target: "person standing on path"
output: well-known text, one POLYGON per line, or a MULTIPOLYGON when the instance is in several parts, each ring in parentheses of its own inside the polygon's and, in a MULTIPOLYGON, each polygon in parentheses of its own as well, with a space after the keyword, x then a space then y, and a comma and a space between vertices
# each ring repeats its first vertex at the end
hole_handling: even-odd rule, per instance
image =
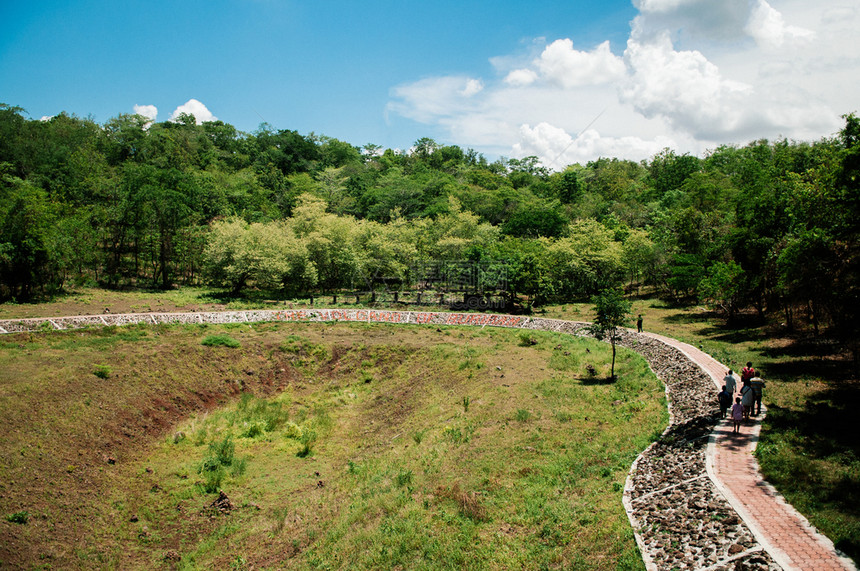
POLYGON ((637 332, 642 334, 643 330, 643 318, 641 314, 639 314, 637 320, 637 332))
POLYGON ((724 385, 721 392, 718 394, 718 398, 720 409, 720 418, 725 418, 726 416, 727 410, 731 407, 732 403, 733 394, 726 389, 728 388, 724 385))
POLYGON ((735 394, 737 386, 737 377, 734 376, 733 370, 729 369, 727 373, 723 380, 726 388, 729 394, 733 396, 735 394))
POLYGON ((752 413, 754 416, 761 414, 761 405, 763 393, 763 389, 766 385, 762 378, 755 376, 750 381, 750 385, 752 389, 755 409, 752 413))
POLYGON ((739 433, 740 424, 743 418, 744 407, 741 403, 740 397, 735 397, 735 404, 732 405, 731 416, 733 424, 733 433, 739 433))
POLYGON ((754 402, 754 393, 749 381, 745 381, 741 389, 741 402, 743 406, 743 420, 749 420, 750 413, 754 402))
POLYGON ((747 362, 745 367, 741 370, 741 380, 744 384, 757 375, 756 371, 753 367, 751 362, 747 362))

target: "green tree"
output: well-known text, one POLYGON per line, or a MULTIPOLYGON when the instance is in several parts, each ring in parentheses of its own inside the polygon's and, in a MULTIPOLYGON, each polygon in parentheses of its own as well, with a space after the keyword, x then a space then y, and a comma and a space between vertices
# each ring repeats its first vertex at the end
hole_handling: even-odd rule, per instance
POLYGON ((706 275, 699 285, 700 297, 722 310, 726 314, 729 325, 733 324, 742 299, 744 283, 742 267, 733 261, 727 262, 717 262, 711 265, 706 275))
POLYGON ((610 380, 615 381, 614 369, 616 358, 616 343, 620 338, 620 329, 627 326, 630 320, 631 303, 623 298, 622 292, 615 289, 607 289, 592 298, 596 314, 594 320, 588 328, 589 332, 599 340, 607 339, 612 346, 612 356, 610 380))
POLYGON ((570 226, 569 236, 550 242, 547 248, 547 264, 550 269, 553 282, 553 291, 563 299, 574 299, 592 295, 604 289, 620 285, 623 279, 624 267, 622 260, 621 244, 615 241, 613 232, 594 220, 582 220, 570 226))
POLYGON ((632 229, 625 239, 622 245, 622 260, 630 277, 630 283, 640 283, 640 278, 644 272, 646 272, 655 265, 656 257, 655 245, 645 230, 632 229))
POLYGON ((569 221, 561 211, 558 203, 549 203, 538 200, 521 203, 502 226, 502 230, 505 235, 530 238, 543 237, 560 237, 566 234, 568 227, 569 221))
POLYGON ((0 300, 12 298, 23 301, 32 299, 38 290, 46 287, 57 288, 61 286, 54 269, 55 263, 48 249, 48 235, 55 219, 44 191, 16 177, 0 173, 3 177, 0 181, 0 300))

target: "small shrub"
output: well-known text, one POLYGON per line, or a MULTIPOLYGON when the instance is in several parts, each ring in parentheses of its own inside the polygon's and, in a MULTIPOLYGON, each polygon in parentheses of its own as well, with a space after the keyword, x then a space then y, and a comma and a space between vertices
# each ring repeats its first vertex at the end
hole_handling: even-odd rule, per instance
POLYGON ((6 520, 11 523, 20 524, 22 525, 27 523, 29 519, 29 513, 26 511, 20 511, 15 513, 7 515, 6 520))
POLYGON ((243 457, 234 460, 231 466, 230 472, 231 476, 236 477, 243 475, 245 473, 247 466, 247 460, 243 457))
POLYGON ((209 431, 207 426, 203 426, 195 431, 193 441, 195 446, 200 446, 206 443, 208 439, 208 435, 209 431))
POLYGON ((212 470, 207 470, 203 472, 203 476, 204 480, 202 485, 203 489, 206 493, 213 493, 218 492, 221 488, 222 483, 225 476, 225 472, 222 466, 218 465, 216 469, 212 470))
POLYGON ((455 444, 461 444, 464 440, 463 434, 460 428, 453 428, 447 425, 443 431, 443 437, 455 444))
POLYGON ((308 457, 311 453, 317 436, 315 431, 309 429, 304 431, 299 440, 302 445, 298 452, 296 454, 297 457, 303 458, 308 457))
POLYGON ((210 335, 204 338, 201 342, 201 345, 215 347, 220 346, 232 348, 237 348, 241 346, 240 342, 225 334, 217 334, 215 335, 210 335))
POLYGON ((294 439, 301 440, 303 432, 302 428, 296 424, 292 422, 288 422, 284 431, 284 437, 294 439))
POLYGON ((262 434, 265 432, 265 425, 260 422, 251 422, 247 427, 243 433, 243 437, 248 438, 253 438, 262 434))
POLYGON ((209 450, 210 454, 214 455, 214 460, 219 464, 225 466, 229 466, 233 463, 235 450, 235 445, 230 436, 226 436, 221 442, 213 443, 209 444, 209 450))
POLYGON ((468 411, 471 400, 469 396, 464 396, 463 399, 463 403, 464 413, 468 411))
POLYGON ((95 370, 94 368, 93 374, 97 377, 103 379, 107 379, 110 375, 112 371, 110 367, 106 365, 96 365, 95 370))
POLYGON ((519 345, 524 347, 536 345, 538 342, 536 338, 530 333, 524 332, 519 333, 519 345))

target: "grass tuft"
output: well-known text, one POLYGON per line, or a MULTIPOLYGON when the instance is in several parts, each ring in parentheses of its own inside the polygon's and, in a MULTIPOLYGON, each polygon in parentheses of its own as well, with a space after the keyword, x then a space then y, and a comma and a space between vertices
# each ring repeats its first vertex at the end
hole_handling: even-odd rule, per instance
POLYGON ((240 342, 225 334, 207 335, 201 342, 202 346, 219 347, 237 348, 241 346, 240 342))
POLYGON ((104 365, 96 365, 95 369, 93 370, 93 374, 97 377, 101 379, 108 379, 112 371, 111 367, 104 365))
POLYGON ((20 525, 27 524, 29 519, 29 513, 26 511, 20 511, 15 513, 9 514, 5 518, 7 522, 18 524, 20 525))

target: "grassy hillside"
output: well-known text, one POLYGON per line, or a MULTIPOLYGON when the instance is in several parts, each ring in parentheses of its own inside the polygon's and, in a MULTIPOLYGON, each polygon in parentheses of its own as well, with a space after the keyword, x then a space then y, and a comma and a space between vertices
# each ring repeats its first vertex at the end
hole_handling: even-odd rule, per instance
MULTIPOLYGON (((633 315, 643 314, 645 329, 676 338, 700 347, 737 372, 750 360, 767 383, 763 401, 768 409, 756 454, 763 475, 804 515, 842 550, 860 564, 860 440, 856 425, 856 415, 860 405, 860 385, 852 369, 851 355, 840 351, 831 339, 809 333, 789 335, 780 323, 762 323, 750 315, 734 328, 727 327, 718 317, 699 306, 675 306, 656 299, 644 298, 633 300, 633 315)), ((548 308, 547 317, 580 320, 591 318, 590 305, 569 304, 548 308)))
POLYGON ((662 387, 639 356, 623 351, 618 367, 620 382, 604 385, 608 346, 544 332, 529 333, 537 345, 512 330, 333 324, 257 324, 225 326, 157 326, 0 337, 0 491, 0 560, 21 567, 140 568, 642 568, 642 564, 620 500, 624 478, 632 460, 668 423, 662 387), (597 378, 588 376, 586 364, 599 368, 597 378))

